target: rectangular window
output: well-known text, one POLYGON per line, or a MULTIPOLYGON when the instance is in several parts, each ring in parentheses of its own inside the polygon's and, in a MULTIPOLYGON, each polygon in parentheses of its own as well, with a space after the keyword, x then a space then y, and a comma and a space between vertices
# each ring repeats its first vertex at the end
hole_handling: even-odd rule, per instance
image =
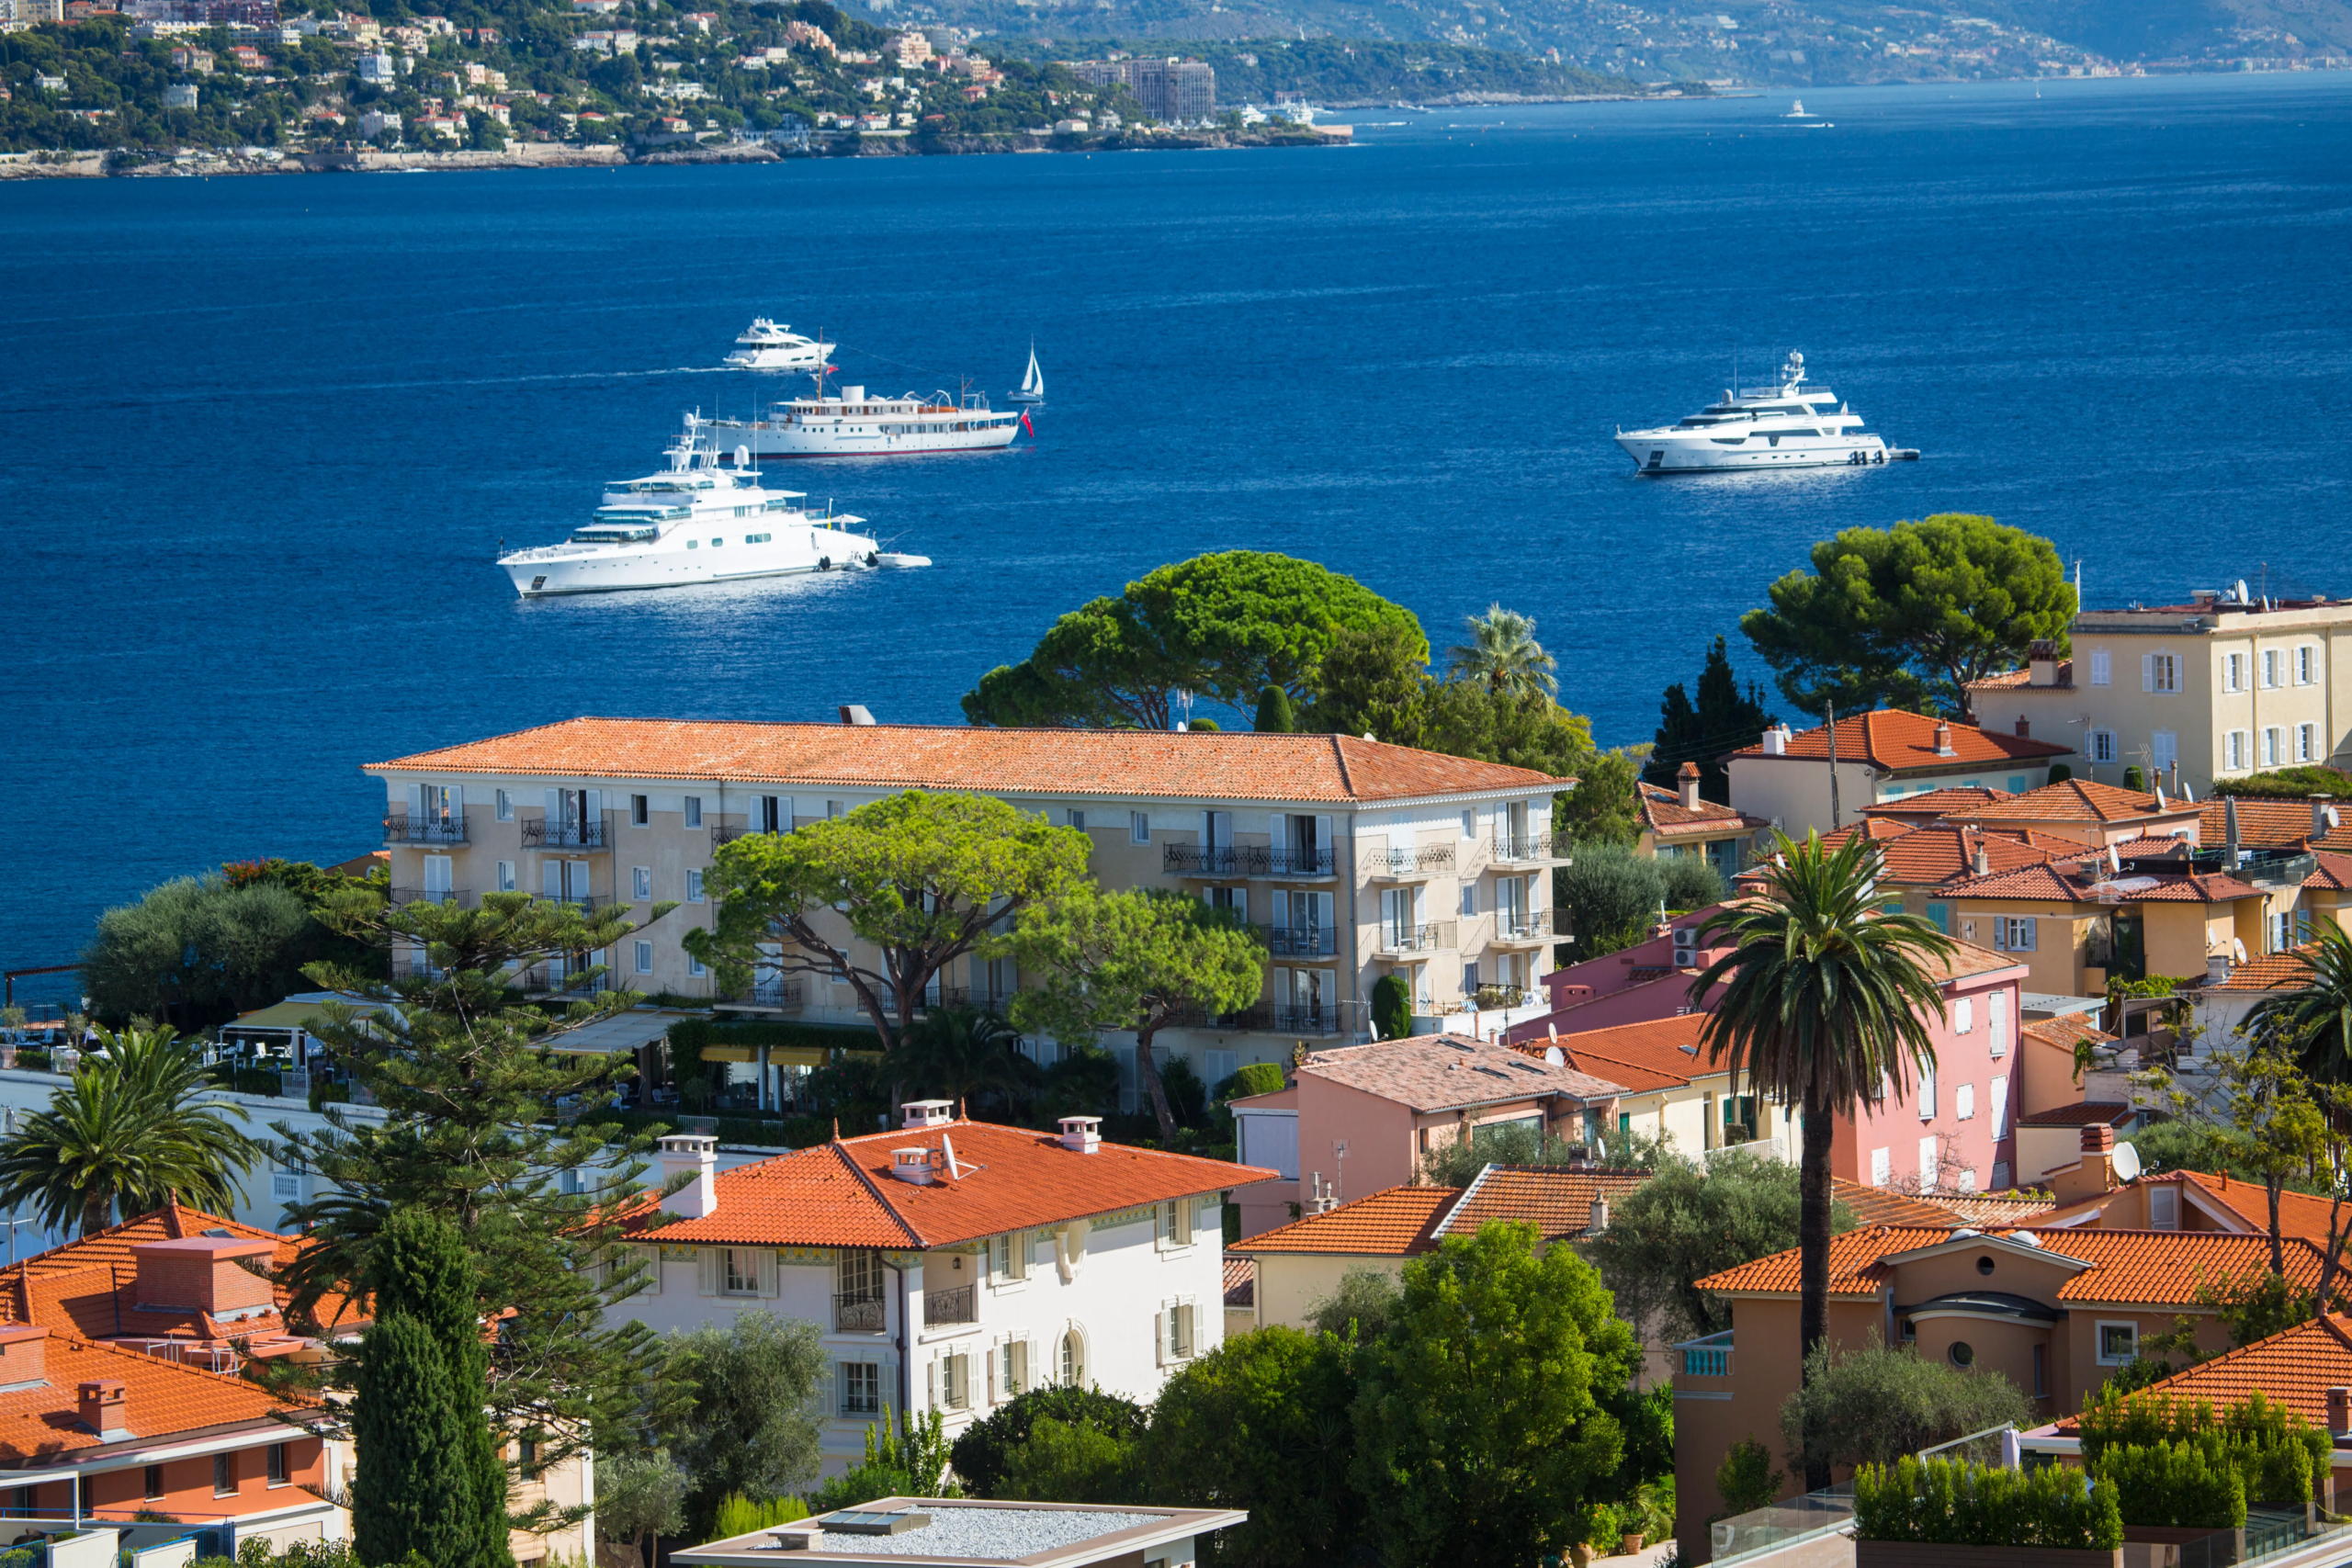
POLYGON ((653 942, 640 940, 634 942, 635 974, 649 975, 653 972, 653 942))
POLYGON ((1973 1084, 1962 1084, 1955 1087, 1953 1097, 1954 1115, 1956 1120, 1963 1121, 1974 1119, 1974 1100, 1973 1084))
POLYGON ((652 896, 652 874, 650 867, 639 866, 632 868, 632 897, 635 902, 649 902, 652 896))
POLYGON ((686 871, 686 901, 693 903, 701 903, 705 901, 704 886, 704 871, 698 867, 686 871))
POLYGON ((878 1414, 880 1407, 880 1366, 876 1361, 841 1362, 840 1370, 841 1408, 844 1416, 869 1416, 878 1414))
POLYGON ((155 1500, 164 1497, 164 1467, 159 1464, 152 1464, 144 1467, 142 1497, 148 1500, 155 1500))
POLYGON ((2109 650, 2102 648, 2091 651, 2089 658, 2089 684, 2096 686, 2106 686, 2111 684, 2111 656, 2109 650))
POLYGON ((238 1488, 236 1470, 236 1455, 232 1451, 218 1453, 213 1457, 213 1489, 216 1496, 234 1495, 238 1488))
POLYGON ((513 798, 509 792, 502 789, 494 792, 494 815, 497 821, 514 821, 514 807, 513 798))
POLYGON ((630 797, 630 814, 632 826, 645 827, 650 825, 650 797, 644 794, 632 794, 630 797))
POLYGON ((1150 840, 1149 815, 1146 812, 1137 811, 1130 813, 1130 842, 1138 845, 1148 845, 1150 840))
POLYGON ((516 863, 511 861, 499 861, 496 868, 497 890, 501 892, 514 892, 517 890, 516 863))
POLYGON ((2113 730, 2096 729, 2089 731, 2088 741, 2091 761, 2096 763, 2113 763, 2116 760, 2116 734, 2113 730))
POLYGON ((2138 1326, 2137 1323, 2118 1323, 2101 1322, 2097 1325, 2098 1347, 2098 1361, 2103 1365, 2123 1365, 2136 1359, 2138 1326))
POLYGON ((288 1483, 288 1445, 283 1442, 269 1444, 266 1450, 267 1484, 274 1486, 282 1486, 288 1483))
POLYGON ((684 826, 689 829, 700 829, 703 825, 701 797, 689 795, 684 798, 684 826))

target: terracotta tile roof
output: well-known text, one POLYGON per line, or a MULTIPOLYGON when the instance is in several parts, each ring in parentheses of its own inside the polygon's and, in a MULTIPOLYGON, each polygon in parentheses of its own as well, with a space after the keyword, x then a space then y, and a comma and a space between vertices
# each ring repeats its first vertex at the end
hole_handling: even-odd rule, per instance
POLYGON ((760 1245, 875 1247, 933 1247, 1276 1179, 1272 1170, 1103 1142, 1091 1156, 1064 1148, 1055 1134, 962 1120, 944 1127, 878 1133, 801 1150, 716 1175, 716 1208, 707 1215, 650 1226, 659 1201, 648 1193, 631 1204, 625 1229, 668 1245, 760 1245), (892 1176, 893 1149, 939 1146, 943 1134, 954 1145, 960 1176, 922 1187, 892 1176))
POLYGON ((2216 985, 2200 986, 2200 992, 2227 991, 2242 992, 2278 990, 2301 990, 2309 988, 2311 970, 2306 955, 2316 950, 2314 943, 2279 953, 2266 954, 2233 965, 2227 979, 2216 985))
MULTIPOLYGON (((1948 884, 1942 890, 1953 897, 2040 902, 2099 903, 2106 902, 2093 891, 2101 882, 2083 876, 2066 863, 2055 863, 1948 884)), ((2227 873, 2176 875, 2149 875, 2154 886, 2132 887, 2117 895, 2117 903, 2180 902, 2218 903, 2264 896, 2259 889, 2227 873)), ((2116 880, 2133 883, 2143 878, 2133 875, 2116 880)))
POLYGON ((1498 1044, 1448 1033, 1316 1051, 1295 1072, 1298 1077, 1314 1077, 1389 1100, 1419 1112, 1451 1111, 1498 1101, 1556 1094, 1582 1100, 1615 1098, 1626 1087, 1604 1079, 1498 1044))
MULTIPOLYGON (((1997 691, 2025 688, 2030 684, 2031 671, 2029 667, 1992 674, 1966 683, 1970 691, 1997 691)), ((2055 682, 2052 686, 2039 689, 2055 690, 2071 688, 2073 684, 2073 660, 2058 660, 2055 682)))
POLYGON ((1358 1256, 1409 1257, 1431 1250, 1437 1246, 1430 1233, 1464 1191, 1451 1187, 1403 1186, 1391 1188, 1236 1243, 1227 1252, 1246 1256, 1272 1253, 1358 1256))
MULTIPOLYGON (((2269 1241, 2267 1235, 2184 1231, 2155 1232, 2052 1227, 2032 1231, 2043 1251, 2092 1265, 2069 1276, 2054 1293, 2056 1303, 2175 1306, 2194 1305, 2199 1285, 2253 1269, 2267 1271, 2269 1241)), ((1951 1239, 1951 1231, 1873 1224, 1832 1238, 1829 1289, 1833 1296, 1871 1296, 1894 1270, 1883 1258, 1951 1239)), ((1799 1250, 1790 1249, 1700 1280, 1700 1288, 1717 1292, 1793 1296, 1798 1293, 1799 1250)), ((2286 1252, 2287 1276, 2306 1290, 2316 1284, 2320 1264, 2317 1249, 2295 1237, 2286 1252)))
POLYGON ((1595 1199, 1613 1202, 1651 1179, 1652 1171, 1618 1169, 1581 1170, 1562 1167, 1488 1165, 1431 1230, 1433 1238, 1474 1235, 1487 1223, 1498 1220, 1532 1222, 1546 1241, 1583 1235, 1589 1231, 1595 1199))
POLYGON ((2015 798, 2009 791, 1987 786, 1948 786, 1879 802, 1861 807, 1864 818, 1920 818, 1924 819, 1966 816, 1989 804, 2015 798))
POLYGON ((1724 805, 1702 799, 1695 810, 1683 807, 1679 792, 1640 781, 1637 784, 1637 805, 1644 825, 1659 837, 1698 836, 1730 831, 1754 832, 1769 825, 1766 819, 1748 816, 1724 805))
POLYGON ((1255 1258, 1228 1254, 1223 1258, 1223 1304, 1230 1311, 1255 1307, 1255 1258))
MULTIPOLYGON (((2240 846, 2249 848, 2291 847, 2315 843, 2341 852, 2352 852, 2352 802, 2336 802, 2340 825, 2314 839, 2312 804, 2307 801, 2242 796, 2236 798, 2240 846)), ((2229 797, 2215 795, 2200 804, 2200 840, 2209 846, 2226 843, 2229 797)))
POLYGON ((1973 814, 1978 820, 2063 820, 2109 823, 2182 811, 2189 808, 2178 800, 2161 807, 2154 795, 2084 779, 2071 778, 1981 807, 1973 814))
MULTIPOLYGON (((2072 753, 2072 747, 1994 732, 1958 723, 1950 726, 1951 755, 1939 754, 1936 746, 1937 719, 1896 710, 1882 709, 1840 718, 1836 728, 1840 761, 1866 761, 1892 773, 1948 772, 1969 766, 2038 761, 2072 753)), ((1793 760, 1826 761, 1828 750, 1826 728, 1818 727, 1792 735, 1785 754, 1793 760)), ((1742 760, 1766 756, 1760 742, 1730 754, 1742 760)))
POLYGON ((1561 783, 1541 773, 1340 736, 1239 732, 1182 734, 1150 730, 1007 729, 950 726, 860 726, 582 717, 367 765, 366 772, 440 773, 580 778, 705 779, 819 787, 956 790, 1056 795, 1344 802, 1542 787, 1561 783))
MULTIPOLYGON (((2284 1406, 2323 1431, 2328 1429, 2327 1390, 2352 1383, 2352 1315, 2332 1314, 2295 1325, 2268 1337, 2220 1355, 2150 1385, 2144 1393, 2188 1403, 2209 1402, 2216 1411, 2225 1410, 2258 1390, 2269 1404, 2284 1406)), ((2079 1434, 2079 1416, 2069 1416, 2055 1423, 2058 1435, 2071 1437, 2079 1434)))
POLYGON ((1840 1178, 1833 1178, 1833 1200, 1852 1211, 1860 1226, 1901 1226, 1917 1229, 1956 1228, 1960 1223, 1948 1213, 1920 1198, 1888 1188, 1879 1188, 1840 1178))
POLYGON ((2116 1037, 2103 1031, 2085 1014, 2071 1014, 2044 1020, 2031 1021, 2021 1026, 2020 1033, 2040 1043, 2058 1047, 2071 1054, 2077 1043, 2086 1041, 2108 1043, 2116 1043, 2116 1037))
POLYGON ((2319 852, 2313 852, 2318 868, 2301 884, 2307 889, 2334 891, 2352 891, 2352 856, 2319 852))
POLYGON ((124 1386, 126 1413, 130 1430, 150 1442, 179 1434, 248 1423, 270 1422, 276 1412, 310 1408, 273 1397, 257 1385, 232 1375, 211 1373, 52 1329, 43 1348, 44 1381, 34 1387, 0 1393, 0 1460, 19 1465, 51 1461, 73 1451, 98 1447, 106 1440, 80 1421, 78 1386, 83 1381, 119 1380, 124 1386))
MULTIPOLYGON (((2128 1104, 2109 1102, 2081 1102, 2050 1108, 2017 1118, 2016 1126, 2065 1126, 2105 1125, 2120 1127, 2141 1114, 2139 1109, 2128 1104)), ((2057 1020, 2050 1022, 2063 1022, 2070 1021, 2057 1020)))

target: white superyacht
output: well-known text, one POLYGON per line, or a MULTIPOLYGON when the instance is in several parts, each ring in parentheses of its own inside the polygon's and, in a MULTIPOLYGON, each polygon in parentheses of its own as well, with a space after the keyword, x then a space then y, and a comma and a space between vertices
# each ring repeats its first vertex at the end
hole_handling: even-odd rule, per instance
POLYGON ((865 386, 842 386, 835 395, 826 395, 820 380, 815 395, 775 403, 766 418, 715 421, 713 426, 719 440, 747 446, 754 459, 904 455, 1003 448, 1014 440, 1024 416, 1023 411, 992 412, 984 394, 936 391, 924 398, 910 393, 895 398, 869 395, 865 386))
POLYGON ((1791 352, 1775 385, 1726 389, 1721 401, 1668 426, 1616 434, 1615 441, 1646 475, 1770 468, 1877 466, 1893 459, 1917 458, 1917 450, 1890 448, 1880 436, 1862 432, 1863 418, 1851 412, 1827 387, 1807 388, 1803 354, 1791 352))
POLYGON ((838 345, 793 333, 788 325, 756 317, 751 326, 735 341, 735 349, 725 357, 724 364, 729 367, 763 371, 813 371, 825 365, 826 357, 838 345))
POLYGON ((928 558, 885 551, 873 537, 851 530, 865 520, 850 515, 811 515, 803 492, 763 488, 746 451, 738 446, 733 468, 721 468, 718 445, 707 438, 713 423, 688 413, 684 434, 669 449, 663 472, 605 483, 594 519, 562 543, 501 555, 497 560, 523 598, 684 585, 842 570, 926 566, 928 558))

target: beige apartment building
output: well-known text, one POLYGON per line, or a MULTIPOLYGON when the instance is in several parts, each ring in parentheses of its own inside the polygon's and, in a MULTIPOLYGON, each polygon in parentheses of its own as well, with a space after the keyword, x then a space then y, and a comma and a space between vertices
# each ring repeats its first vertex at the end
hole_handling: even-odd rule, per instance
MULTIPOLYGON (((749 996, 729 999, 680 944, 685 931, 715 919, 704 882, 717 848, 745 832, 786 832, 911 788, 987 794, 1090 835, 1091 873, 1103 886, 1176 888, 1241 914, 1269 948, 1269 987, 1256 1008, 1166 1031, 1158 1038, 1213 1085, 1248 1061, 1288 1061, 1295 1046, 1369 1039, 1368 996, 1382 975, 1403 976, 1425 1018, 1524 1000, 1553 964, 1551 801, 1569 782, 1525 770, 1339 736, 582 718, 369 764, 387 787, 386 835, 394 899, 473 900, 490 890, 516 890, 648 913, 655 901, 681 902, 668 918, 598 957, 629 988, 709 998, 813 1022, 863 1023, 851 987, 808 976, 763 977, 749 996)), ((1001 999, 1022 983, 1009 961, 975 959, 940 986, 933 1001, 1001 999)), ((1132 1089, 1132 1040, 1106 1038, 1132 1089)))
POLYGON ((2052 645, 2038 645, 2026 668, 1991 678, 1971 687, 1976 712, 1987 727, 2015 723, 2077 750, 2076 772, 2106 783, 2120 783, 2123 768, 2138 764, 2153 786, 2160 775, 2170 788, 2175 773, 2200 796, 2216 785, 2262 771, 2352 757, 2352 710, 2330 676, 2352 644, 2352 601, 2267 599, 2245 593, 2243 582, 2227 591, 2198 591, 2187 604, 2081 612, 2071 626, 2072 659, 2060 659, 2052 645))

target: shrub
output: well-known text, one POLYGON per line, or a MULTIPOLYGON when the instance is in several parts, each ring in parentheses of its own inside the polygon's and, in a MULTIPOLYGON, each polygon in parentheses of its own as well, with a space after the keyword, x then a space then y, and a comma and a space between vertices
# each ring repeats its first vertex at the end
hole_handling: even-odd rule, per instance
POLYGON ((1068 1425, 1085 1424, 1129 1439, 1141 1436, 1146 1423, 1146 1410, 1130 1400, 1092 1388, 1078 1388, 1057 1384, 1024 1393, 961 1433, 953 1445, 952 1461, 956 1472, 973 1495, 983 1497, 1001 1496, 1011 1450, 1028 1441, 1035 1421, 1048 1417, 1068 1425))
POLYGON ((2111 1551, 2122 1544, 2122 1525, 2113 1484, 2065 1467, 2052 1466, 2029 1472, 1945 1460, 1923 1461, 1906 1454, 1891 1466, 1863 1465, 1853 1475, 1856 1538, 1903 1542, 1966 1544, 2012 1549, 2041 1548, 2111 1551))
POLYGON ((1412 1007, 1409 987, 1404 979, 1394 974, 1382 976, 1374 987, 1371 1000, 1372 1017, 1379 1036, 1384 1039, 1402 1039, 1410 1036, 1412 1025, 1412 1007))
POLYGON ((1727 1517, 1766 1507, 1780 1497, 1786 1479, 1784 1472, 1773 1467, 1768 1446, 1750 1436, 1732 1445, 1716 1473, 1716 1483, 1727 1517))
POLYGON ((2107 1449, 2094 1472, 2115 1486, 2121 1517, 2129 1525, 2222 1529, 2243 1526, 2247 1516, 2245 1477, 2207 1446, 2183 1441, 2145 1445, 2126 1444, 2107 1449))
POLYGON ((1284 1087, 1285 1082, 1282 1068, 1274 1063, 1252 1063, 1242 1066, 1231 1078, 1219 1087, 1219 1099, 1227 1100, 1279 1091, 1284 1087))

